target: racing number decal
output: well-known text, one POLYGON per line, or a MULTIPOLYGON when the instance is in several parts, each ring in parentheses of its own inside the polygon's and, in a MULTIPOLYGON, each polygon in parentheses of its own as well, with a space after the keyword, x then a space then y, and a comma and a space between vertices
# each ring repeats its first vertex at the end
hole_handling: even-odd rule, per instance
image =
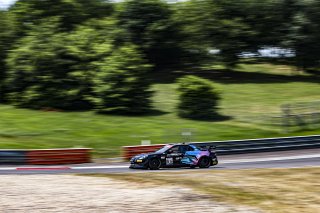
POLYGON ((172 165, 173 163, 173 158, 166 158, 166 164, 168 165, 172 165))

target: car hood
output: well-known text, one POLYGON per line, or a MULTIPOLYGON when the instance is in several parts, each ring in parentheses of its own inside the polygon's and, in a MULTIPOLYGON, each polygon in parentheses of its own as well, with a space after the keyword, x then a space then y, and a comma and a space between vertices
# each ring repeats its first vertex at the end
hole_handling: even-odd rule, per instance
POLYGON ((133 159, 130 160, 133 160, 144 157, 149 157, 147 156, 151 155, 155 153, 141 153, 143 154, 139 154, 131 158, 133 159))

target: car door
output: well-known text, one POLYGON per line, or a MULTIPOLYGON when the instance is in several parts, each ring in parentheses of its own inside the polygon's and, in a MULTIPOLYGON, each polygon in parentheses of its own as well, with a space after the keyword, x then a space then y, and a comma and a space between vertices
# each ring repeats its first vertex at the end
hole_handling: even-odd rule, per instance
POLYGON ((182 166, 185 166, 185 163, 182 163, 182 160, 185 156, 187 151, 192 151, 194 150, 191 146, 187 145, 181 145, 179 148, 179 154, 180 152, 179 158, 179 162, 177 162, 177 164, 179 163, 181 167, 182 166))
POLYGON ((177 145, 171 148, 166 152, 165 161, 165 166, 168 167, 173 167, 177 165, 178 164, 180 164, 180 160, 181 154, 179 148, 179 146, 177 145))
POLYGON ((173 162, 175 166, 179 166, 183 165, 181 161, 182 160, 184 156, 186 151, 188 150, 188 146, 186 145, 178 145, 178 149, 173 159, 173 162))

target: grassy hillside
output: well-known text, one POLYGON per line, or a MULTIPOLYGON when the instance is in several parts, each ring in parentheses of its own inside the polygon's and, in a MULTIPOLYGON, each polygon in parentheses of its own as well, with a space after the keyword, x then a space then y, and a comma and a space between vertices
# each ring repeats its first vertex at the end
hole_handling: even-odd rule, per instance
POLYGON ((156 79, 154 86, 155 93, 154 100, 155 112, 149 115, 138 117, 99 115, 92 112, 49 112, 20 109, 5 105, 0 105, 0 148, 46 148, 69 147, 91 147, 97 150, 95 155, 105 157, 118 156, 120 152, 120 146, 140 144, 140 140, 150 140, 154 143, 179 142, 183 140, 180 133, 184 129, 191 129, 195 133, 192 137, 193 141, 221 140, 280 136, 291 135, 303 135, 320 133, 317 129, 284 134, 280 127, 265 123, 265 119, 278 114, 280 105, 285 103, 320 100, 319 79, 308 75, 297 73, 288 66, 267 64, 241 64, 237 70, 232 72, 215 69, 209 72, 193 73, 209 79, 215 82, 217 88, 221 91, 222 97, 220 114, 229 117, 223 121, 210 122, 206 121, 195 121, 178 118, 175 113, 175 108, 177 101, 176 86, 174 82, 176 76, 169 76, 165 79, 156 79))

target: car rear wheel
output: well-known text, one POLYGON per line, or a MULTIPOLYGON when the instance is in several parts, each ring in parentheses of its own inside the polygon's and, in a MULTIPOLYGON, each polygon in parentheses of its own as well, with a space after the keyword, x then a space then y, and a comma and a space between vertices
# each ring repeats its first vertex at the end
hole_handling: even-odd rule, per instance
POLYGON ((156 158, 152 158, 154 159, 150 159, 149 164, 150 171, 151 170, 156 170, 160 168, 161 164, 160 160, 156 158))
POLYGON ((202 157, 199 162, 198 165, 200 168, 209 168, 211 163, 210 160, 210 158, 206 157, 202 157))

